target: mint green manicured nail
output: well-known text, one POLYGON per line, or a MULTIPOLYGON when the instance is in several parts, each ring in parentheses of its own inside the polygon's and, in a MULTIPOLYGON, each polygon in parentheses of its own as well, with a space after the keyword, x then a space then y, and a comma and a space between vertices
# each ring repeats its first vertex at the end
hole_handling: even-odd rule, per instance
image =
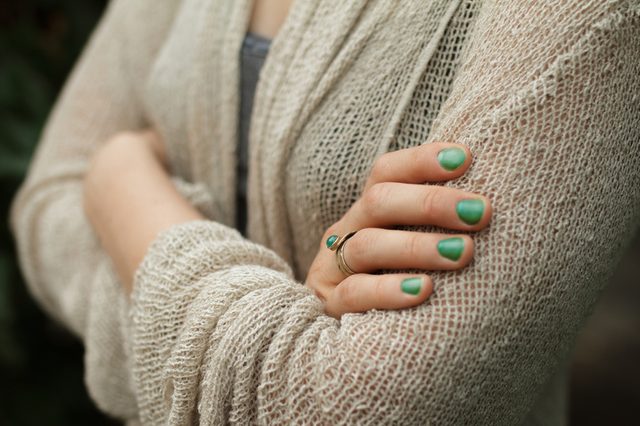
POLYGON ((441 150, 438 154, 437 158, 441 166, 445 169, 449 171, 453 171, 459 167, 464 163, 466 158, 466 154, 464 150, 460 148, 455 147, 453 148, 448 148, 441 150))
POLYGON ((404 279, 401 283, 401 288, 403 292, 408 294, 415 295, 419 294, 421 290, 423 283, 423 278, 419 277, 414 277, 412 278, 408 278, 404 279))
POLYGON ((483 200, 479 199, 467 199, 461 201, 457 203, 456 210, 459 218, 467 224, 472 225, 477 224, 482 218, 484 211, 485 206, 483 200))
POLYGON ((464 250, 464 242, 463 238, 458 237, 454 237, 439 241, 437 245, 438 252, 444 257, 453 261, 457 261, 461 256, 464 250))

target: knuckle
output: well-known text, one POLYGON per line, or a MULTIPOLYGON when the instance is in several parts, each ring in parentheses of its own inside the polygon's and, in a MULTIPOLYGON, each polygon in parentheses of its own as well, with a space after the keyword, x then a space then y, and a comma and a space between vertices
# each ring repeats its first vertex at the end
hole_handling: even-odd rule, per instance
POLYGON ((429 214, 434 212, 440 200, 439 192, 437 187, 427 186, 426 185, 422 200, 422 206, 423 212, 429 214))
POLYGON ((374 163, 372 168, 371 175, 374 181, 378 181, 383 180, 389 175, 389 171, 392 167, 392 163, 391 158, 389 154, 383 154, 377 158, 374 163))
POLYGON ((309 270, 305 284, 306 287, 310 288, 319 299, 325 302, 329 299, 334 287, 326 275, 326 269, 321 262, 316 262, 314 261, 309 270))
POLYGON ((343 305, 346 309, 353 309, 357 307, 358 303, 358 290, 356 286, 356 282, 348 279, 345 279, 336 289, 338 297, 343 305))
POLYGON ((415 233, 411 233, 407 238, 405 244, 405 250, 407 256, 413 259, 418 259, 424 256, 424 252, 426 251, 423 246, 422 241, 419 234, 415 233))
POLYGON ((371 186, 364 194, 362 199, 363 203, 363 207, 369 212, 375 212, 378 206, 385 204, 385 200, 388 200, 391 188, 389 184, 385 182, 381 183, 377 183, 371 186))
POLYGON ((366 228, 359 231, 345 243, 344 252, 345 260, 350 267, 356 271, 362 271, 368 269, 371 250, 370 248, 375 246, 377 238, 377 230, 370 228, 366 228))
POLYGON ((317 298, 324 303, 328 300, 329 296, 326 292, 319 288, 314 287, 310 287, 317 298))
POLYGON ((366 228, 359 231, 351 238, 345 243, 345 251, 348 250, 349 258, 352 261, 355 255, 365 253, 369 247, 375 244, 376 237, 376 233, 374 229, 366 228))
POLYGON ((324 301, 326 300, 326 296, 322 290, 322 289, 317 283, 313 281, 308 280, 305 284, 307 287, 311 289, 318 298, 324 301))
POLYGON ((323 276, 321 274, 322 270, 320 266, 320 261, 319 263, 316 258, 308 270, 306 284, 309 287, 313 288, 317 288, 318 286, 315 279, 311 279, 319 276, 323 276))
POLYGON ((377 278, 371 287, 372 291, 373 305, 379 308, 383 308, 385 300, 384 283, 382 277, 377 277, 377 278))

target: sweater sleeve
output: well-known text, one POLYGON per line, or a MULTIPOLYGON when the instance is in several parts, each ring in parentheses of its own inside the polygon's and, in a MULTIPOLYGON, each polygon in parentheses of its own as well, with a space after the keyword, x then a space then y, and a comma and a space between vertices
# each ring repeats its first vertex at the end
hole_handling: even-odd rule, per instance
POLYGON ((114 415, 133 418, 137 411, 135 400, 129 390, 129 380, 118 317, 121 311, 125 312, 126 300, 108 257, 101 247, 84 214, 82 198, 83 178, 91 154, 110 137, 120 131, 138 129, 146 125, 141 106, 141 91, 153 57, 171 20, 173 4, 157 8, 152 1, 112 1, 86 46, 49 118, 25 181, 13 202, 11 212, 11 224, 16 240, 22 270, 30 292, 48 313, 85 341, 86 379, 90 393, 100 407, 114 415))
POLYGON ((537 44, 532 40, 546 35, 529 24, 530 34, 514 23, 504 26, 506 18, 528 14, 532 23, 541 18, 536 11, 496 2, 493 10, 481 13, 469 52, 432 136, 474 144, 474 164, 469 174, 474 191, 488 193, 496 209, 491 228, 476 235, 476 258, 471 266, 455 273, 435 274, 436 291, 426 303, 414 309, 347 314, 338 321, 323 314, 321 302, 294 278, 285 262, 271 251, 242 238, 236 231, 214 222, 200 221, 174 226, 157 237, 137 272, 132 297, 130 342, 135 386, 142 422, 146 424, 422 424, 520 424, 567 351, 637 224, 640 211, 640 147, 637 142, 640 117, 638 109, 640 40, 638 8, 632 2, 587 15, 594 19, 576 27, 573 39, 537 44))

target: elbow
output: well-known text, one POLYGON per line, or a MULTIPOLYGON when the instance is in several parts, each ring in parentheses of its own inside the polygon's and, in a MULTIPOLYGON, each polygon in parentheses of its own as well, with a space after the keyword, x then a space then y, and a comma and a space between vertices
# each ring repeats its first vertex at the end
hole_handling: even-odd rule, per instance
POLYGON ((17 260, 25 283, 33 297, 37 300, 40 305, 50 312, 54 309, 54 302, 42 284, 38 273, 40 269, 38 260, 40 249, 36 243, 36 231, 38 223, 36 211, 42 208, 42 194, 25 181, 13 197, 9 210, 9 227, 14 239, 17 260))
POLYGON ((9 214, 9 225, 15 240, 18 262, 26 284, 30 293, 49 314, 64 322, 66 299, 76 299, 71 293, 78 290, 78 279, 88 277, 90 262, 83 266, 82 260, 89 261, 93 255, 94 238, 87 225, 82 206, 82 182, 76 179, 71 180, 65 179, 61 180, 57 179, 36 182, 28 180, 18 190, 11 203, 9 214), (80 262, 77 266, 71 268, 70 258, 80 262), (78 272, 87 268, 85 276, 81 277, 78 272))
POLYGON ((8 226, 13 236, 15 243, 18 260, 25 278, 30 281, 29 273, 30 269, 25 263, 28 253, 34 253, 33 247, 29 247, 30 234, 34 225, 31 219, 34 205, 37 204, 37 193, 29 189, 28 185, 25 181, 19 188, 11 201, 9 208, 9 213, 8 226))

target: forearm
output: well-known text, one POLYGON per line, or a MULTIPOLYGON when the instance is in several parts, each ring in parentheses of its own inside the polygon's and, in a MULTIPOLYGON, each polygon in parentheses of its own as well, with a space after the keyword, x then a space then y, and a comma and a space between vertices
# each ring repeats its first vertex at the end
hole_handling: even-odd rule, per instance
POLYGON ((162 163, 146 143, 150 140, 137 133, 123 133, 112 138, 94 157, 85 181, 84 194, 84 205, 85 211, 103 247, 110 257, 127 293, 130 293, 134 273, 144 256, 150 244, 158 233, 176 224, 204 218, 176 189, 162 163))

